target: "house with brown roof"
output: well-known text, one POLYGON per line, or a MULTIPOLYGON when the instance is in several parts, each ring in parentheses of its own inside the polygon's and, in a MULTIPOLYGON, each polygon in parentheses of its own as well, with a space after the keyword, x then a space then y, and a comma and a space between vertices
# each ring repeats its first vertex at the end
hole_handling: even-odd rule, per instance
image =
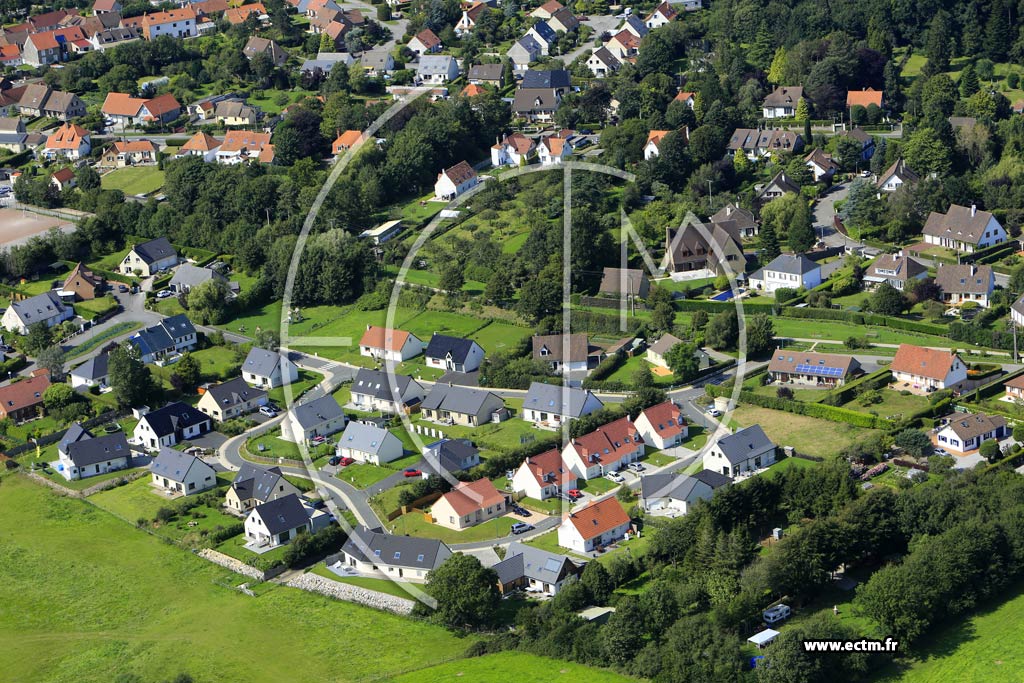
POLYGON ((529 88, 521 87, 515 91, 512 107, 513 114, 527 119, 533 122, 551 122, 561 100, 555 88, 529 88))
POLYGON ((898 159, 884 172, 878 176, 875 184, 878 189, 887 192, 894 192, 906 184, 914 185, 921 179, 913 170, 908 167, 902 157, 898 159))
POLYGON ((527 457, 516 471, 511 482, 513 491, 538 500, 544 500, 562 495, 577 487, 577 476, 565 462, 559 449, 553 448, 540 454, 527 457))
POLYGON ((1007 237, 1004 229, 991 212, 980 210, 974 204, 970 208, 953 204, 945 214, 931 211, 922 231, 925 243, 944 247, 962 253, 972 253, 976 250, 1005 242, 1007 237))
POLYGON ((44 374, 24 379, 0 388, 0 418, 9 419, 15 422, 19 422, 41 416, 44 412, 42 396, 51 383, 48 373, 44 374))
POLYGON ((619 470, 636 461, 644 454, 644 441, 632 420, 628 415, 604 425, 587 434, 572 439, 563 450, 563 460, 578 477, 584 479, 594 479, 619 470))
POLYGON ((563 517, 557 533, 559 545, 570 550, 580 553, 588 553, 623 540, 630 528, 631 520, 615 497, 611 496, 599 500, 595 500, 563 517))
POLYGON ((645 444, 661 450, 679 445, 688 437, 688 426, 680 407, 670 400, 643 409, 635 421, 636 428, 645 444))
POLYGON ((957 389, 967 380, 967 365, 954 353, 906 344, 901 344, 889 367, 895 381, 889 387, 896 390, 916 390, 928 392, 945 389, 957 389))
POLYGON ((286 62, 289 54, 274 41, 253 35, 247 42, 243 49, 243 53, 250 62, 257 54, 264 54, 270 58, 275 67, 282 67, 286 62))
POLYGON ((177 158, 188 156, 199 156, 206 162, 211 162, 216 160, 216 153, 223 142, 205 132, 201 131, 196 133, 180 148, 175 156, 177 158))
POLYGON ((772 354, 768 367, 768 373, 771 380, 780 384, 789 384, 822 388, 841 386, 861 374, 861 363, 851 356, 845 355, 790 350, 779 348, 772 354))
POLYGON ((412 52, 418 56, 440 52, 443 46, 441 40, 433 31, 428 28, 424 28, 409 41, 407 45, 412 52))
POLYGON ((795 116, 797 106, 800 99, 805 97, 803 87, 777 86, 773 92, 766 96, 762 106, 762 114, 764 119, 789 118, 795 116))
POLYGON ((530 163, 537 150, 536 141, 519 132, 515 132, 507 136, 491 147, 491 162, 493 167, 508 166, 517 167, 530 163))
POLYGON ((550 135, 541 137, 537 146, 538 159, 543 166, 563 163, 563 160, 571 158, 573 152, 573 148, 568 138, 564 134, 550 135))
POLYGON ((42 153, 44 157, 50 160, 58 158, 64 158, 70 160, 76 160, 88 156, 91 150, 91 134, 84 128, 76 124, 65 123, 48 136, 42 153))
POLYGON ((739 128, 734 131, 727 145, 727 154, 731 157, 740 152, 744 153, 752 161, 770 157, 774 154, 799 153, 803 150, 805 142, 801 135, 788 130, 774 129, 751 129, 739 128))
POLYGON ((173 95, 168 93, 152 98, 137 98, 124 93, 109 92, 101 108, 101 112, 113 127, 123 127, 148 123, 167 123, 179 118, 181 111, 181 106, 173 95))
POLYGON ((166 35, 178 38, 194 37, 198 35, 197 14, 191 5, 166 11, 144 14, 138 24, 141 28, 144 37, 148 40, 152 40, 159 36, 166 35))
POLYGON ((459 92, 459 96, 470 98, 486 94, 487 90, 481 86, 473 83, 469 83, 459 92))
POLYGON ((115 141, 104 153, 99 163, 101 167, 119 168, 130 166, 155 164, 158 160, 158 149, 154 143, 145 139, 138 140, 115 141))
POLYGON ((625 61, 638 55, 640 46, 641 39, 632 32, 627 29, 623 29, 612 36, 609 40, 604 43, 604 47, 614 56, 621 61, 625 61))
POLYGON ((404 330, 391 329, 369 324, 359 343, 360 354, 380 360, 401 363, 423 353, 424 343, 414 335, 404 330))
POLYGON ((727 268, 733 272, 744 272, 745 261, 737 226, 733 223, 714 223, 699 227, 689 222, 680 227, 667 226, 665 243, 668 265, 672 272, 681 272, 699 270, 709 270, 717 275, 727 272, 727 268))
POLYGON ((927 278, 927 266, 907 255, 901 250, 894 254, 882 254, 866 269, 863 279, 866 286, 871 287, 876 286, 884 282, 896 289, 902 291, 907 290, 913 281, 927 278))
POLYGON ((230 130, 226 134, 220 146, 216 151, 215 158, 218 163, 230 165, 249 162, 272 163, 274 155, 269 133, 260 133, 242 130, 230 130))
POLYGON ((258 2, 240 6, 240 7, 227 9, 224 13, 224 18, 233 25, 239 25, 245 23, 249 16, 255 14, 257 18, 268 14, 266 9, 262 3, 258 2))
POLYGON ((440 172, 435 183, 435 197, 441 200, 450 201, 476 186, 480 182, 476 170, 465 161, 461 161, 453 166, 440 172))
POLYGON ((119 0, 95 0, 92 9, 95 14, 112 13, 121 13, 122 5, 119 0))
POLYGON ((83 263, 79 261, 64 281, 60 293, 62 297, 73 297, 74 301, 92 300, 102 296, 105 289, 104 279, 86 268, 83 263))
POLYGON ((646 360, 654 365, 668 369, 668 363, 665 358, 665 354, 674 347, 684 342, 670 333, 666 333, 647 348, 646 355, 646 360))
POLYGON ((828 154, 823 151, 819 148, 815 148, 811 153, 804 158, 805 163, 811 171, 815 183, 822 182, 830 182, 835 173, 839 171, 839 164, 828 154))
POLYGON ((342 155, 357 144, 360 140, 362 136, 361 132, 357 130, 346 130, 340 134, 332 144, 332 153, 335 157, 342 155))
POLYGON ((472 482, 461 482, 450 491, 442 496, 432 505, 430 513, 435 523, 456 531, 471 527, 501 516, 507 512, 507 502, 505 496, 497 490, 489 479, 482 478, 472 482))
POLYGON ((462 15, 455 26, 455 33, 460 37, 470 32, 474 28, 482 13, 488 10, 487 4, 483 2, 472 2, 467 6, 463 6, 462 15))
POLYGON ((212 117, 218 123, 227 127, 240 126, 254 126, 262 116, 261 110, 257 107, 237 99, 219 101, 214 105, 212 117))
POLYGON ((1005 400, 1012 402, 1024 401, 1024 375, 1020 375, 1004 383, 1005 395, 1005 400))
POLYGON ((592 74, 598 78, 607 77, 616 72, 621 68, 622 64, 621 60, 614 55, 607 47, 602 46, 592 52, 588 58, 586 63, 592 74))
POLYGON ((566 8, 563 4, 557 0, 548 0, 545 3, 533 10, 530 14, 531 17, 538 18, 544 20, 550 19, 556 13, 566 8))
POLYGON ((93 47, 80 27, 73 26, 29 35, 22 48, 22 59, 24 63, 37 67, 66 61, 72 54, 90 51, 93 47))
POLYGON ((570 9, 563 7, 546 20, 548 25, 556 32, 568 33, 572 33, 579 30, 580 22, 570 9))
POLYGON ((751 211, 730 203, 708 218, 711 225, 717 225, 728 233, 737 235, 742 239, 749 239, 757 236, 759 229, 759 225, 751 211))
POLYGON ((974 302, 987 309, 991 304, 991 296, 995 287, 994 273, 992 267, 988 265, 966 264, 949 264, 939 263, 934 283, 942 289, 942 301, 950 305, 958 305, 968 302, 974 302))
POLYGON ((648 29, 656 29, 669 23, 675 19, 678 15, 675 9, 667 2, 662 2, 645 18, 644 22, 648 29))
POLYGON ((759 191, 757 197, 759 201, 766 203, 790 193, 799 195, 801 189, 789 176, 785 171, 780 171, 766 184, 759 191))
POLYGON ((944 424, 937 430, 935 438, 937 445, 953 453, 962 455, 979 448, 984 441, 991 439, 1002 439, 1009 435, 1009 429, 1005 420, 1002 416, 996 415, 953 413, 942 420, 944 424))
POLYGON ((585 333, 575 333, 568 335, 537 335, 532 338, 532 351, 533 359, 547 364, 551 372, 556 373, 576 375, 585 375, 599 364, 604 356, 604 349, 590 343, 585 333))
POLYGON ((66 189, 70 189, 76 185, 76 178, 74 172, 71 168, 65 167, 52 173, 50 177, 50 183, 55 186, 58 192, 62 192, 66 189))
POLYGON ((644 159, 649 160, 659 155, 659 151, 658 146, 662 139, 671 131, 665 130, 650 130, 643 150, 644 159))
POLYGON ((599 294, 615 297, 628 296, 645 299, 650 291, 650 282, 645 271, 641 269, 627 269, 604 267, 599 290, 599 294))
POLYGON ((858 91, 854 90, 848 91, 847 95, 846 104, 847 110, 855 106, 860 106, 866 108, 872 104, 881 109, 883 101, 883 92, 869 87, 858 91))

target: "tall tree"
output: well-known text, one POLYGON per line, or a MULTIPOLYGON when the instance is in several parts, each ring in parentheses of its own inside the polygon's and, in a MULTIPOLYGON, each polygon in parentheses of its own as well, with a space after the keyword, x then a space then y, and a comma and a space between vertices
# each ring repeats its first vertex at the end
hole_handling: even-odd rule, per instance
POLYGON ((108 361, 109 381, 113 396, 118 406, 122 408, 137 407, 145 404, 153 392, 154 387, 150 371, 140 359, 137 347, 125 341, 110 352, 108 361))
POLYGON ((437 600, 437 607, 433 618, 450 628, 461 629, 485 626, 493 622, 500 599, 500 594, 497 587, 497 575, 493 569, 483 567, 475 556, 458 553, 448 558, 442 565, 427 574, 426 590, 437 600))

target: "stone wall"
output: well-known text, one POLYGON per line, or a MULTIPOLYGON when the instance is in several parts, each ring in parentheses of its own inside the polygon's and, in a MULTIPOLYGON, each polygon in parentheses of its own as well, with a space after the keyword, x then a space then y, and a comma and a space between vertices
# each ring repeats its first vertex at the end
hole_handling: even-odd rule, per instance
POLYGON ((269 578, 268 574, 237 559, 211 549, 200 549, 197 554, 205 559, 237 573, 259 581, 263 581, 269 578))
POLYGON ((415 604, 413 600, 403 598, 336 581, 311 573, 305 573, 290 579, 286 585, 304 590, 318 593, 333 598, 356 603, 373 608, 391 612, 402 615, 410 614, 415 604))

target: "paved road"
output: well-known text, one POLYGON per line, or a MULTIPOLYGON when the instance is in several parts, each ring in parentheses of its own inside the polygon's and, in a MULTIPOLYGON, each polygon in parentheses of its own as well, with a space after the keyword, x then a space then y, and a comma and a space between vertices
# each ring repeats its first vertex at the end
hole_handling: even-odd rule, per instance
POLYGON ((568 53, 555 58, 562 60, 568 66, 577 58, 586 51, 596 49, 594 45, 595 39, 605 33, 611 33, 625 21, 612 15, 598 15, 596 16, 589 16, 587 20, 582 23, 592 28, 593 32, 587 42, 580 45, 568 53))
POLYGON ((828 246, 863 246, 861 243, 838 232, 834 227, 833 219, 835 214, 834 202, 847 198, 850 183, 835 185, 824 196, 820 198, 815 206, 813 216, 813 224, 817 232, 828 246))

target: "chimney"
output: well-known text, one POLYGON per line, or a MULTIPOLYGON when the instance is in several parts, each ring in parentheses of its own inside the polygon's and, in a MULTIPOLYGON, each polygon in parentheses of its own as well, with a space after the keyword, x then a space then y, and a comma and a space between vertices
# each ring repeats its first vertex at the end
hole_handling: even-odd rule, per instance
POLYGON ((976 204, 972 203, 971 210, 971 216, 975 218, 977 210, 976 204))

